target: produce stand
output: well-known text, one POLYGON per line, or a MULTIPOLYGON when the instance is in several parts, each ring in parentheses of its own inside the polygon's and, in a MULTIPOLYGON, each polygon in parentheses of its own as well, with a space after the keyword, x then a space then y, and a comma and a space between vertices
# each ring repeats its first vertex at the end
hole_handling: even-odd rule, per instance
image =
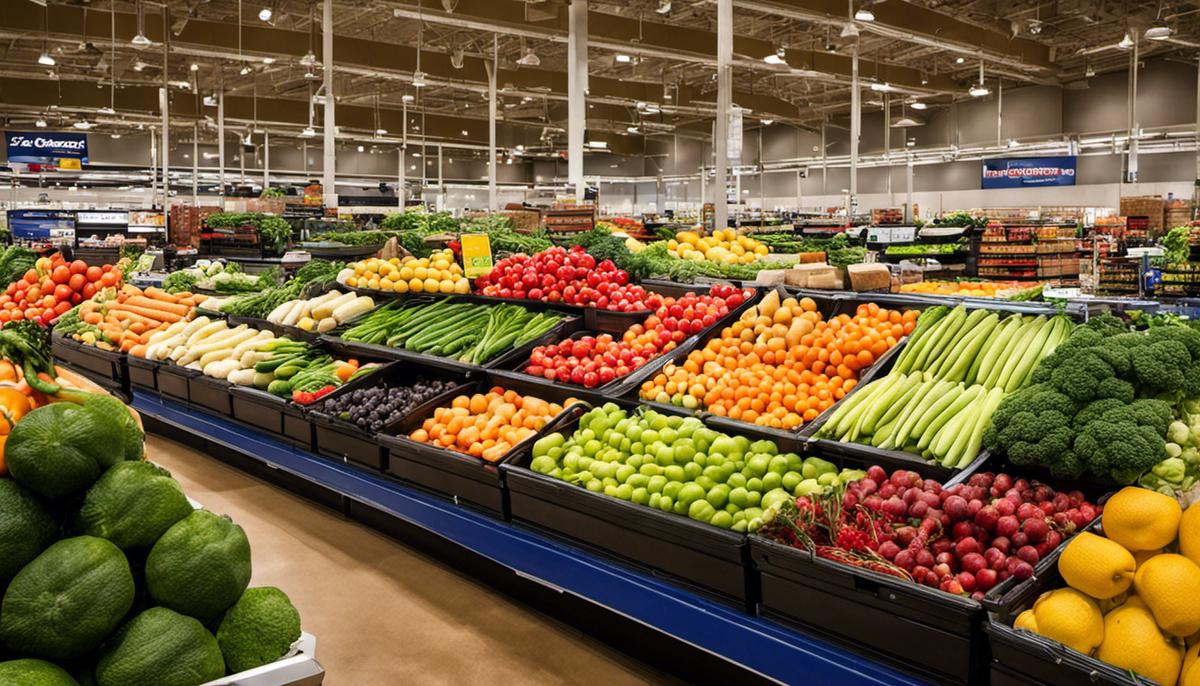
POLYGON ((310 634, 302 632, 301 637, 293 646, 292 654, 273 663, 225 677, 202 685, 203 686, 320 686, 323 682, 325 670, 315 658, 316 648, 316 638, 310 634))

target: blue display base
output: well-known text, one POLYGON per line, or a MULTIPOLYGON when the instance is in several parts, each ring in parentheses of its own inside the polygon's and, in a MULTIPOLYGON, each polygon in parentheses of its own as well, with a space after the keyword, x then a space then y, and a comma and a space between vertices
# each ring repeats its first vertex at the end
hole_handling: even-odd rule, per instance
POLYGON ((774 681, 791 684, 874 684, 896 686, 923 682, 861 656, 770 621, 751 616, 658 579, 584 551, 349 466, 292 447, 237 423, 191 410, 183 405, 135 390, 133 406, 144 415, 217 444, 419 527, 514 571, 516 575, 559 592, 568 593, 671 638, 774 681))

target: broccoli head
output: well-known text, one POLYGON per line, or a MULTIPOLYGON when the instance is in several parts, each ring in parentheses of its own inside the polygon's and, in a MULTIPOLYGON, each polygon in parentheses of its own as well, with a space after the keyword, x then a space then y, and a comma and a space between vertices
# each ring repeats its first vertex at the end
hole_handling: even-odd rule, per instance
POLYGON ((1129 420, 1113 422, 1102 420, 1090 423, 1081 430, 1074 440, 1074 452, 1095 476, 1111 479, 1118 483, 1129 484, 1164 458, 1165 442, 1160 434, 1156 433, 1153 427, 1140 426, 1129 420))
POLYGON ((1063 453, 1055 463, 1050 465, 1049 469, 1052 475, 1058 478, 1076 479, 1084 475, 1086 471, 1086 464, 1072 451, 1068 450, 1063 453))
POLYGON ((1070 426, 1069 416, 1056 410, 1049 410, 1039 413, 1023 410, 1010 416, 1002 428, 992 427, 985 437, 990 448, 1000 448, 1015 465, 1039 465, 1053 468, 1071 448, 1074 433, 1070 426))
MULTIPOLYGON (((1157 399, 1139 399, 1130 404, 1125 411, 1136 425, 1153 428, 1159 436, 1165 436, 1168 428, 1174 417, 1172 406, 1167 402, 1157 399)), ((1105 418, 1109 421, 1113 421, 1106 413, 1105 418)))
POLYGON ((1165 325, 1149 329, 1147 336, 1152 341, 1174 340, 1183 344, 1187 349, 1192 361, 1200 360, 1200 331, 1186 326, 1176 325, 1165 325))
POLYGON ((1127 332, 1118 335, 1114 335, 1104 339, 1108 345, 1113 345, 1128 348, 1135 348, 1140 347, 1148 342, 1148 338, 1142 333, 1127 332))
POLYGON ((1128 332, 1129 327, 1124 321, 1107 311, 1095 317, 1090 317, 1084 327, 1080 327, 1076 331, 1086 328, 1088 330, 1093 331, 1104 337, 1112 336, 1123 333, 1128 332))
POLYGON ((1033 384, 1006 396, 992 415, 992 426, 1003 429, 1012 417, 1021 412, 1029 412, 1036 414, 1054 411, 1069 417, 1076 413, 1076 405, 1072 400, 1046 384, 1033 384))
POLYGON ((1052 370, 1049 383, 1056 390, 1077 402, 1087 402, 1095 398, 1099 385, 1103 381, 1114 377, 1114 370, 1107 362, 1089 350, 1084 350, 1068 356, 1052 370))
POLYGON ((1106 342, 1088 350, 1097 355, 1111 366, 1118 377, 1129 377, 1132 371, 1131 348, 1125 345, 1108 343, 1106 342))
POLYGON ((1095 399, 1116 399, 1121 401, 1126 404, 1133 402, 1135 395, 1135 390, 1133 384, 1119 378, 1114 377, 1102 380, 1097 386, 1095 394, 1095 399))
POLYGON ((1096 400, 1083 407, 1073 419, 1073 426, 1078 430, 1095 421, 1100 421, 1108 412, 1124 412, 1128 403, 1118 399, 1105 398, 1096 400))
POLYGON ((1068 339, 1058 346, 1055 351, 1067 351, 1078 350, 1100 345, 1106 336, 1095 329, 1083 327, 1076 327, 1068 339))
POLYGON ((1188 398, 1195 398, 1200 397, 1200 364, 1191 364, 1184 373, 1184 383, 1181 389, 1183 397, 1188 398))
POLYGON ((1166 392, 1182 392, 1187 384, 1187 372, 1191 364, 1191 357, 1185 345, 1177 340, 1158 340, 1135 348, 1130 351, 1134 375, 1141 390, 1151 395, 1166 392))

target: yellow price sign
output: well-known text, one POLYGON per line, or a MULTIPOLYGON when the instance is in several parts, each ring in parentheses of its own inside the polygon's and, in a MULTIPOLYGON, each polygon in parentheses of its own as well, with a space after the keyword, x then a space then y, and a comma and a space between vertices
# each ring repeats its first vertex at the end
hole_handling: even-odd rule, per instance
POLYGON ((79 159, 75 158, 58 158, 58 168, 66 170, 81 170, 81 163, 79 159))
POLYGON ((465 275, 469 278, 476 278, 485 274, 493 268, 493 258, 489 238, 486 234, 462 234, 461 239, 462 254, 465 275))

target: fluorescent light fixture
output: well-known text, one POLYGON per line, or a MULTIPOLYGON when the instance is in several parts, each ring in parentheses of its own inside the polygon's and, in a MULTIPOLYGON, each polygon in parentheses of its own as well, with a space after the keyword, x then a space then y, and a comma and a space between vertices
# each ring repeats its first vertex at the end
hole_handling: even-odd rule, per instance
POLYGON ((523 56, 516 61, 517 64, 524 66, 528 66, 535 67, 540 65, 540 59, 531 47, 529 47, 523 56))
POLYGON ((1167 40, 1172 35, 1173 31, 1166 23, 1161 20, 1157 20, 1154 24, 1147 28, 1143 36, 1149 40, 1160 41, 1167 40))
POLYGON ((412 85, 417 88, 420 88, 426 86, 426 74, 421 71, 417 71, 413 73, 412 81, 412 85))
POLYGON ((469 132, 467 129, 463 129, 462 131, 461 129, 461 135, 465 137, 465 136, 469 136, 469 132))
POLYGON ((519 153, 524 151, 524 147, 522 144, 518 144, 515 148, 515 150, 519 153))
POLYGON ((983 97, 990 94, 990 89, 981 84, 975 84, 968 91, 971 96, 976 97, 983 97))
POLYGON ((312 126, 307 126, 300 132, 299 136, 303 138, 311 138, 316 136, 316 132, 312 126))
POLYGON ((403 103, 412 103, 415 99, 413 95, 405 93, 407 94, 402 95, 401 99, 403 103))
POLYGON ((639 128, 635 125, 631 125, 626 128, 627 133, 637 133, 639 132, 639 128))
POLYGON ((199 71, 200 67, 197 63, 191 63, 189 67, 189 68, 191 72, 195 72, 199 71))
POLYGON ((74 123, 72 127, 83 130, 88 130, 94 127, 94 124, 85 119, 74 123))
POLYGON ((906 147, 914 147, 916 143, 915 139, 908 139, 906 142, 906 147))
POLYGON ((140 61, 134 63, 132 69, 136 72, 141 72, 145 69, 147 65, 140 61))
POLYGON ((852 23, 846 23, 839 34, 842 39, 849 38, 859 37, 859 29, 852 23))
POLYGON ((300 59, 300 64, 304 66, 312 66, 316 64, 316 58, 311 49, 300 59))
POLYGON ((315 81, 321 78, 315 74, 313 70, 310 68, 306 70, 306 71, 303 77, 306 80, 315 81))
POLYGON ((47 52, 43 51, 40 55, 37 60, 38 64, 46 66, 54 66, 56 63, 55 59, 47 52))
POLYGON ((669 14, 672 8, 672 0, 659 0, 659 6, 655 11, 660 14, 663 15, 669 14))
POLYGON ((387 134, 389 132, 385 129, 381 128, 375 130, 375 134, 377 137, 381 137, 387 134))
POLYGON ((271 65, 275 63, 276 59, 268 56, 263 58, 263 64, 267 65, 271 65))
POLYGON ((239 74, 244 76, 250 74, 252 70, 249 66, 244 66, 240 69, 239 74))
POLYGON ((916 110, 923 110, 927 109, 928 105, 926 103, 919 101, 911 103, 911 107, 916 110))
POLYGON ((1088 63, 1085 68, 1085 77, 1089 78, 1094 77, 1096 73, 1094 68, 1092 64, 1088 63))
POLYGON ((784 48, 777 48, 776 52, 768 55, 763 58, 765 63, 773 65, 786 65, 786 52, 784 48))
POLYGON ((587 147, 601 149, 607 149, 608 145, 607 141, 587 141, 587 147))
POLYGON ((878 92, 889 92, 892 90, 891 86, 887 83, 871 83, 869 88, 873 91, 878 92))
POLYGON ((1007 142, 1007 146, 1010 148, 1014 148, 1018 146, 1019 145, 1016 139, 1010 138, 1007 142))
POLYGON ((1134 44, 1131 32, 1127 30, 1117 45, 1120 49, 1128 49, 1132 48, 1134 44))
POLYGON ((858 21, 867 22, 872 22, 875 20, 875 16, 869 8, 865 7, 861 7, 855 12, 854 19, 858 21))
POLYGON ((119 133, 113 133, 109 136, 113 139, 119 139, 121 138, 121 134, 119 133))
POLYGON ((203 99, 203 105, 210 107, 217 107, 217 98, 213 95, 206 95, 203 99))
POLYGON ((190 82, 181 80, 177 80, 175 81, 168 81, 169 85, 172 85, 182 89, 189 89, 191 86, 190 82))
POLYGON ((506 160, 506 164, 510 165, 513 163, 513 159, 512 157, 508 157, 506 160))
POLYGON ((965 63, 965 58, 961 56, 957 56, 955 60, 955 64, 961 64, 965 63))
POLYGON ((269 7, 265 7, 261 9, 258 15, 259 19, 264 22, 270 22, 273 16, 273 10, 269 7))
POLYGON ((358 145, 356 149, 357 149, 357 152, 361 153, 365 151, 365 147, 362 145, 358 145))
POLYGON ((764 126, 770 126, 774 123, 774 119, 765 118, 761 120, 761 124, 764 126))
POLYGON ((421 158, 422 156, 423 155, 419 152, 414 152, 413 155, 414 158, 421 158))
POLYGON ((152 45, 152 41, 140 32, 131 40, 131 44, 139 48, 143 48, 152 45))
POLYGON ((97 114, 112 115, 116 114, 116 111, 111 107, 106 106, 98 109, 97 114))
POLYGON ((35 123, 36 128, 46 128, 47 124, 46 120, 40 117, 35 123))
POLYGON ((614 57, 614 61, 618 63, 627 64, 632 63, 633 59, 631 55, 622 53, 617 53, 614 57))

